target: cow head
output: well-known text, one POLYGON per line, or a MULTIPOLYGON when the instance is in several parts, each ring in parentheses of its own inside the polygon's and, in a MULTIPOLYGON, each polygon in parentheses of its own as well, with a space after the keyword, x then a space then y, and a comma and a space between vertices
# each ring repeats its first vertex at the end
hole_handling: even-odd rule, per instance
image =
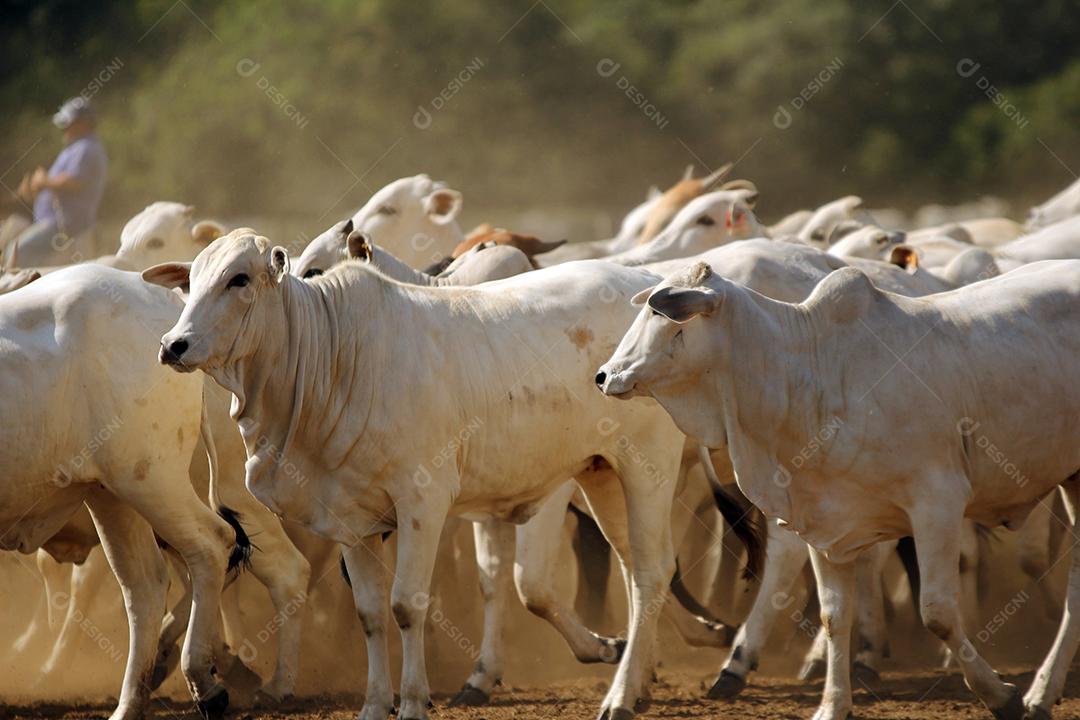
POLYGON ((695 198, 716 189, 728 189, 718 187, 720 182, 728 175, 733 167, 733 163, 727 163, 703 178, 692 178, 693 166, 688 167, 682 179, 662 194, 652 203, 644 220, 644 224, 638 235, 638 242, 642 244, 649 242, 658 236, 662 230, 668 226, 682 209, 695 198))
POLYGON ((187 302, 176 325, 162 337, 158 360, 180 371, 188 372, 198 369, 211 370, 229 365, 253 352, 257 333, 267 331, 265 319, 260 313, 265 313, 270 303, 260 302, 264 297, 277 292, 289 269, 289 259, 284 247, 271 247, 268 240, 248 228, 240 228, 214 241, 190 263, 166 263, 146 269, 142 275, 145 281, 168 288, 181 288, 187 291, 187 302))
POLYGON ((375 193, 364 206, 347 221, 337 224, 314 239, 295 262, 295 273, 302 277, 327 271, 335 264, 347 258, 347 239, 352 230, 362 232, 375 244, 383 248, 414 268, 420 268, 449 254, 464 237, 455 222, 462 205, 461 193, 431 179, 425 174, 393 181, 375 193))
POLYGON ((668 225, 648 246, 650 261, 683 257, 700 253, 735 240, 761 236, 763 232, 752 211, 758 195, 755 191, 743 189, 715 191, 694 199, 682 209, 668 225))
POLYGON ((798 233, 799 239, 816 245, 822 248, 826 246, 830 235, 835 227, 842 222, 856 217, 856 213, 862 208, 862 199, 857 196, 846 196, 818 208, 798 233))
MULTIPOLYGON (((703 398, 693 387, 710 370, 709 365, 715 359, 709 345, 709 327, 697 318, 714 314, 723 304, 726 282, 714 274, 709 265, 700 262, 671 276, 658 285, 641 291, 630 302, 643 307, 609 360, 599 368, 595 380, 599 389, 606 395, 623 398, 647 395, 654 397, 671 412, 668 402, 677 397, 703 398)), ((716 436, 714 417, 702 417, 700 423, 692 421, 684 425, 696 413, 672 412, 683 431, 714 447, 723 447, 725 438, 716 436)))
POLYGON ((173 202, 160 201, 151 204, 128 221, 121 232, 121 245, 115 257, 140 270, 164 262, 190 260, 212 241, 224 233, 224 228, 211 221, 194 222, 195 210, 194 206, 173 202))
POLYGON ((1077 180, 1063 190, 1040 205, 1032 207, 1024 228, 1029 232, 1057 223, 1080 213, 1080 180, 1077 180))
MULTIPOLYGON (((829 253, 837 256, 854 257, 870 259, 884 259, 888 257, 890 250, 904 241, 906 234, 901 231, 888 231, 873 225, 862 225, 841 235, 835 231, 830 235, 831 244, 828 249, 829 253)), ((847 230, 852 227, 849 223, 854 221, 847 221, 837 226, 836 230, 847 230)))

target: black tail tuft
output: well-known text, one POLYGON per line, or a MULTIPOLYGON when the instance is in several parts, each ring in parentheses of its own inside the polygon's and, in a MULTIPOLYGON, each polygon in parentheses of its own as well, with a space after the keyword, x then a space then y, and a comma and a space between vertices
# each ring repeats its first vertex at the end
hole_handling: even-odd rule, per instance
POLYGON ((242 570, 251 569, 251 556, 254 547, 240 521, 240 513, 224 505, 219 505, 216 512, 233 528, 236 538, 228 559, 227 571, 231 572, 238 569, 242 570))
POLYGON ((343 554, 339 558, 339 566, 341 575, 345 583, 351 588, 352 586, 351 580, 347 566, 343 554))
POLYGON ((737 500, 721 488, 713 488, 713 494, 718 510, 747 551, 747 563, 742 576, 748 580, 757 576, 761 573, 765 559, 767 539, 763 516, 757 508, 752 505, 747 509, 737 500))

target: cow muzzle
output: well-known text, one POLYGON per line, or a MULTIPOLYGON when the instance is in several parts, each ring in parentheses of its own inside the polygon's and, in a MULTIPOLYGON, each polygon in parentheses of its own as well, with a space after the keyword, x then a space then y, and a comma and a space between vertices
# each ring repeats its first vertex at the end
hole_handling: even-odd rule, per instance
POLYGON ((195 368, 187 364, 184 359, 185 354, 189 348, 189 344, 187 340, 182 338, 170 339, 167 335, 161 339, 158 357, 161 364, 169 366, 176 370, 183 372, 192 372, 195 368))
POLYGON ((636 383, 627 377, 625 373, 614 373, 602 366, 595 377, 596 384, 600 391, 606 395, 613 397, 629 398, 635 396, 636 383))

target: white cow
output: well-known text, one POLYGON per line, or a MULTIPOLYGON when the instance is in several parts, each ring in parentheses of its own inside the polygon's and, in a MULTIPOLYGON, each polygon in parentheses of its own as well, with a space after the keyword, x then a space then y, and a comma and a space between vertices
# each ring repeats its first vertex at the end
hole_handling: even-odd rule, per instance
POLYGON ((729 186, 719 184, 731 171, 733 164, 727 163, 702 178, 693 178, 693 165, 689 166, 680 181, 662 193, 653 195, 626 216, 616 237, 611 239, 568 244, 538 259, 540 267, 546 267, 573 260, 602 258, 630 250, 637 246, 649 243, 670 223, 679 211, 695 198, 713 190, 747 188, 753 189, 752 184, 742 180, 733 181, 729 186))
MULTIPOLYGON (((854 266, 866 273, 878 288, 910 297, 922 296, 953 289, 957 286, 916 267, 907 269, 891 263, 859 258, 841 258, 806 245, 757 239, 731 243, 694 257, 652 264, 645 267, 656 274, 666 276, 703 261, 718 275, 776 300, 795 302, 803 301, 823 279, 838 268, 854 266)), ((768 557, 757 598, 749 615, 735 637, 730 654, 709 694, 713 698, 731 698, 745 687, 748 674, 755 668, 777 617, 786 606, 782 604, 809 558, 805 542, 771 522, 768 527, 768 557)), ((885 649, 884 619, 881 615, 880 574, 879 568, 891 548, 883 544, 881 548, 864 559, 860 574, 862 590, 859 601, 860 622, 858 628, 864 640, 855 659, 854 667, 864 681, 873 682, 885 649)), ((725 451, 712 453, 719 483, 733 480, 731 463, 725 451)), ((964 576, 966 582, 974 579, 973 553, 964 553, 971 571, 964 576)), ((815 659, 813 650, 807 660, 807 673, 811 675, 815 659)), ((969 592, 964 601, 974 600, 974 594, 969 592)))
POLYGON ((855 218, 857 213, 862 207, 863 202, 861 197, 852 195, 843 197, 826 204, 816 209, 807 221, 802 226, 797 235, 799 239, 823 248, 834 228, 842 222, 855 218))
POLYGON ((210 242, 225 232, 221 225, 208 221, 194 222, 195 206, 168 201, 159 201, 151 204, 130 219, 121 230, 120 247, 112 258, 114 266, 124 269, 140 271, 156 264, 171 261, 182 261, 192 258, 210 242))
MULTIPOLYGON (((462 205, 462 194, 423 174, 395 180, 378 191, 352 216, 353 228, 366 234, 372 242, 385 248, 411 267, 419 269, 450 255, 454 248, 466 238, 456 221, 462 205)), ((304 278, 310 270, 324 271, 348 257, 347 248, 335 225, 312 240, 295 263, 297 275, 304 278)))
POLYGON ((1060 222, 1080 213, 1080 179, 1077 180, 1042 204, 1032 208, 1026 223, 1026 230, 1033 231, 1060 222))
POLYGON ((426 718, 429 695, 423 653, 423 620, 439 534, 448 512, 470 519, 504 518, 521 523, 533 514, 547 495, 572 476, 590 493, 610 491, 618 477, 627 499, 634 588, 628 645, 603 708, 604 716, 631 716, 650 678, 657 616, 645 609, 662 600, 674 568, 668 523, 683 438, 658 407, 612 403, 591 389, 590 366, 603 358, 632 317, 624 301, 656 278, 647 272, 600 262, 574 263, 472 288, 424 288, 399 284, 364 264, 348 263, 306 283, 288 274, 288 252, 247 230, 237 230, 211 244, 193 263, 158 266, 143 273, 146 279, 171 287, 190 283, 190 299, 177 325, 162 337, 161 360, 181 370, 203 369, 236 397, 232 409, 248 446, 247 486, 271 510, 343 545, 361 618, 368 636, 369 677, 362 719, 386 719, 393 703, 385 639, 382 532, 398 532, 398 564, 390 600, 403 639, 402 718, 426 718), (415 402, 416 382, 438 370, 439 389, 415 402))
POLYGON ((1080 447, 1075 438, 1080 410, 1080 261, 1037 263, 999 277, 928 298, 910 299, 877 290, 860 270, 843 269, 829 276, 804 303, 796 305, 771 300, 715 275, 704 262, 637 296, 646 305, 596 380, 606 395, 650 395, 662 404, 686 433, 710 446, 728 445, 741 490, 768 515, 782 520, 810 544, 829 641, 826 687, 816 719, 847 718, 852 708, 849 654, 855 558, 874 543, 911 534, 918 548, 923 622, 953 650, 970 688, 1000 718, 1020 720, 1025 712, 1050 714, 1080 637, 1080 553, 1074 555, 1067 606, 1058 639, 1026 696, 999 679, 965 635, 958 604, 960 533, 964 516, 988 526, 1016 527, 1059 484, 1065 488, 1073 505, 1080 499, 1080 447), (988 442, 1000 452, 985 452, 988 442))
POLYGON ((994 254, 999 266, 1006 272, 1021 265, 1042 260, 1080 258, 1080 216, 1074 216, 1053 224, 1042 227, 1031 233, 996 248, 994 254))
POLYGON ((714 191, 700 196, 686 204, 653 240, 624 252, 604 257, 606 261, 629 266, 634 266, 691 256, 738 239, 764 236, 764 231, 751 210, 757 198, 756 190, 740 189, 714 191))
POLYGON ((0 549, 34 552, 87 503, 107 556, 123 590, 130 628, 130 645, 123 685, 113 720, 143 717, 149 697, 148 679, 154 663, 159 629, 164 613, 168 578, 155 534, 183 556, 192 580, 195 601, 182 661, 189 686, 204 715, 221 716, 229 696, 212 673, 218 602, 227 567, 241 561, 246 537, 227 509, 220 518, 196 495, 188 478, 188 467, 200 433, 202 410, 202 379, 165 372, 154 361, 152 345, 159 333, 177 320, 181 303, 177 296, 145 284, 137 276, 90 263, 60 271, 0 299, 0 464, 10 470, 0 490, 0 549))
POLYGON ((507 278, 534 269, 527 255, 519 249, 507 245, 477 246, 454 260, 439 275, 431 275, 423 271, 415 269, 382 247, 373 243, 369 235, 355 229, 353 220, 349 219, 338 223, 323 234, 336 244, 340 243, 345 249, 345 256, 326 267, 320 267, 314 259, 309 264, 290 269, 295 276, 309 279, 320 276, 327 270, 345 259, 356 259, 370 262, 385 275, 401 282, 426 286, 466 286, 488 281, 507 278))

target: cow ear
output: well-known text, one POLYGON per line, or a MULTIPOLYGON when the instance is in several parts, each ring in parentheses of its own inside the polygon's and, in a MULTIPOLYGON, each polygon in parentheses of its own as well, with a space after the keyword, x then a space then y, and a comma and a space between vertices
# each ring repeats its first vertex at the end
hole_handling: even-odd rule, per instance
POLYGON ((169 289, 178 288, 186 289, 190 281, 190 275, 191 263, 170 262, 152 266, 143 271, 141 275, 143 280, 148 283, 158 285, 169 289))
POLYGON ((203 220, 193 226, 191 232, 191 236, 195 242, 202 245, 206 245, 225 234, 225 230, 221 225, 209 220, 203 220))
POLYGON ((711 313, 718 308, 722 301, 722 295, 707 287, 693 287, 689 288, 668 286, 660 289, 649 296, 647 305, 656 312, 679 324, 688 322, 699 315, 711 313))
POLYGON ((287 250, 281 246, 274 246, 270 252, 270 256, 268 270, 271 277, 276 282, 280 282, 289 273, 290 265, 290 260, 287 250))
POLYGON ((916 249, 908 245, 896 245, 891 250, 889 257, 889 262, 911 273, 915 272, 919 265, 919 257, 916 249))
POLYGON ((740 200, 733 203, 726 219, 726 225, 729 230, 741 230, 752 214, 750 209, 740 200))
POLYGON ((634 295, 631 299, 631 305, 636 306, 641 306, 645 304, 650 294, 652 293, 656 286, 654 285, 643 290, 634 295))
POLYGON ((452 222, 460 211, 462 204, 462 196, 460 192, 447 188, 440 188, 430 193, 424 198, 423 203, 425 213, 434 223, 442 225, 452 222))
POLYGON ((348 254, 350 258, 361 260, 365 262, 371 262, 373 255, 373 250, 370 238, 367 234, 359 231, 352 231, 347 237, 348 254))

